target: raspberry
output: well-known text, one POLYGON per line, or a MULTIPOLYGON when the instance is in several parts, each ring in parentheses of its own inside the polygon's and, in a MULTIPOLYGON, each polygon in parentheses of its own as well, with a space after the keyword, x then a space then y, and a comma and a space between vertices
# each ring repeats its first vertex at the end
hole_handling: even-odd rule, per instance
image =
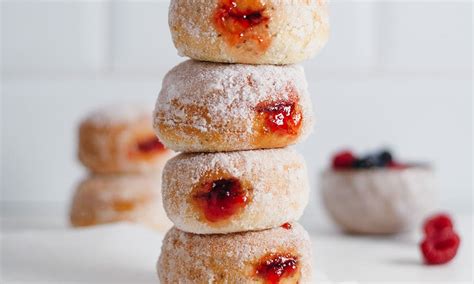
POLYGON ((425 235, 429 236, 446 228, 448 228, 452 230, 453 226, 450 216, 446 214, 441 213, 433 216, 426 220, 423 226, 423 229, 425 233, 425 235))
POLYGON ((337 153, 333 158, 332 165, 333 169, 344 169, 351 168, 356 160, 356 158, 351 151, 342 151, 337 153))
POLYGON ((448 262, 454 258, 457 253, 458 248, 460 244, 460 239, 456 232, 454 232, 451 228, 447 227, 442 230, 433 233, 425 237, 420 246, 426 264, 443 264, 448 262))

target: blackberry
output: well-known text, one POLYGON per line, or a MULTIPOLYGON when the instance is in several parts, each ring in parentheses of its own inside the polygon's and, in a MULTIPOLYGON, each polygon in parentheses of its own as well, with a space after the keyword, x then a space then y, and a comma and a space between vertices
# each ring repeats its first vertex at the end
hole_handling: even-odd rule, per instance
POLYGON ((369 155, 362 158, 354 160, 353 167, 355 168, 362 169, 366 169, 376 167, 378 166, 378 160, 375 156, 371 155, 369 155))
POLYGON ((378 153, 377 158, 379 166, 383 167, 387 166, 393 161, 393 157, 390 151, 386 150, 384 150, 378 153))

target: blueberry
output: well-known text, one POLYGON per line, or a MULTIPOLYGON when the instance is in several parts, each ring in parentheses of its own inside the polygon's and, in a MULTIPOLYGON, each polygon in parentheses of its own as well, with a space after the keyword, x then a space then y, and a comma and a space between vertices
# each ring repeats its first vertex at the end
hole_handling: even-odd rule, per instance
POLYGON ((372 155, 369 155, 362 158, 356 159, 353 166, 355 168, 362 169, 366 169, 370 168, 377 167, 378 163, 377 159, 376 157, 372 155))
POLYGON ((384 150, 380 152, 379 153, 377 156, 378 164, 382 167, 384 167, 387 166, 391 161, 392 163, 393 157, 390 151, 386 150, 384 150))

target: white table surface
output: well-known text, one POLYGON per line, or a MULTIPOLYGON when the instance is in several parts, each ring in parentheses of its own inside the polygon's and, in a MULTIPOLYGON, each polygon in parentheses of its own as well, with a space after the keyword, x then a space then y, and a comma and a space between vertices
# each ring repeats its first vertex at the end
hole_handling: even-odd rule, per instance
MULTIPOLYGON (((0 277, 1 283, 157 283, 154 266, 160 250, 162 234, 140 226, 125 224, 110 225, 78 230, 69 228, 65 217, 66 205, 36 204, 4 204, 2 204, 1 224, 1 266, 0 277)), ((438 266, 423 265, 418 245, 421 235, 417 233, 388 237, 351 236, 342 234, 330 224, 318 222, 306 226, 312 237, 314 261, 317 282, 341 283, 379 283, 383 282, 424 283, 473 283, 472 215, 455 215, 455 225, 462 238, 461 246, 457 256, 450 264, 438 266)))

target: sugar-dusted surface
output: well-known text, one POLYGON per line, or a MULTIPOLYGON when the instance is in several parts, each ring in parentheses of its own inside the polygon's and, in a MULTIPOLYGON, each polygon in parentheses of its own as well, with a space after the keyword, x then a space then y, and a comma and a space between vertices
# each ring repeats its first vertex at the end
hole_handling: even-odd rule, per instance
POLYGON ((329 36, 329 25, 326 1, 322 0, 309 1, 303 0, 269 0, 261 1, 265 8, 264 15, 270 19, 262 31, 269 36, 269 47, 263 52, 251 41, 244 42, 234 46, 228 44, 225 39, 218 31, 213 22, 213 16, 219 5, 220 0, 174 0, 170 2, 169 17, 169 24, 174 43, 180 55, 200 60, 207 61, 254 64, 288 64, 300 62, 313 56, 326 44, 329 36))
POLYGON ((162 230, 169 228, 171 223, 166 216, 162 205, 161 192, 161 177, 159 174, 149 175, 125 175, 100 175, 88 177, 79 184, 74 195, 70 211, 70 215, 73 225, 78 226, 84 226, 124 221, 144 223, 162 230))
POLYGON ((143 119, 150 119, 152 111, 151 107, 145 105, 135 104, 117 104, 115 105, 108 105, 97 109, 91 112, 87 115, 83 121, 84 123, 88 123, 96 125, 98 127, 102 126, 103 127, 120 125, 125 124, 132 124, 143 119))
POLYGON ((201 62, 189 60, 173 68, 164 78, 162 88, 156 104, 154 119, 155 129, 160 139, 167 147, 177 151, 195 152, 222 151, 280 147, 295 143, 308 135, 313 123, 313 115, 307 88, 307 84, 302 67, 297 65, 281 66, 262 65, 224 64, 201 62), (257 114, 256 107, 261 102, 295 101, 301 110, 302 118, 302 126, 297 136, 288 138, 284 137, 280 139, 267 133, 261 133, 256 127, 257 114), (262 145, 258 143, 267 143, 262 145))
POLYGON ((147 155, 139 155, 137 148, 138 143, 156 138, 152 126, 152 118, 150 108, 141 105, 123 104, 98 109, 89 114, 81 123, 78 130, 78 158, 90 172, 105 174, 128 173, 139 173, 150 172, 161 169, 166 161, 173 155, 172 152, 166 149, 159 151, 152 152, 147 155))
POLYGON ((260 279, 255 276, 253 269, 258 260, 270 253, 289 253, 298 257, 298 268, 301 274, 299 283, 309 283, 311 279, 311 244, 307 232, 298 223, 293 223, 290 230, 279 227, 267 230, 223 235, 199 235, 186 233, 175 228, 170 230, 163 241, 161 255, 157 265, 158 274, 162 283, 244 283, 258 283, 260 279))
POLYGON ((305 162, 302 157, 292 149, 278 149, 260 150, 218 153, 193 153, 181 154, 168 161, 163 172, 163 183, 162 187, 165 210, 170 218, 179 229, 186 231, 200 234, 217 233, 227 233, 268 228, 278 226, 288 221, 299 220, 308 201, 309 188, 305 162), (250 200, 241 212, 229 218, 226 222, 212 224, 202 219, 202 213, 193 203, 193 196, 201 183, 207 180, 210 175, 214 179, 220 177, 236 177, 250 192, 250 200))
POLYGON ((395 169, 339 170, 328 170, 321 176, 321 188, 324 204, 335 221, 344 229, 350 232, 379 234, 396 233, 410 229, 420 224, 424 217, 434 209, 436 196, 438 189, 433 171, 424 167, 411 167, 404 169, 395 169))

